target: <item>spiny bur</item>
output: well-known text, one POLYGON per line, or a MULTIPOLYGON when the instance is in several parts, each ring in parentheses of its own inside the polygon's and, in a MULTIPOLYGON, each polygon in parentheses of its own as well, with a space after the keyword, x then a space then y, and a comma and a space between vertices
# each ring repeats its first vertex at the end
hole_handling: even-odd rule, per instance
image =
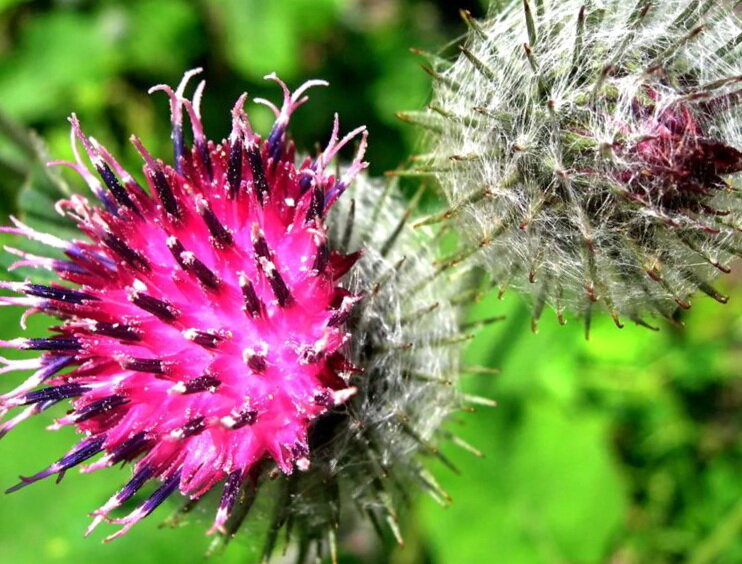
POLYGON ((646 315, 672 318, 678 308, 689 308, 691 294, 699 290, 721 303, 728 300, 709 283, 718 272, 729 272, 731 260, 742 252, 740 192, 742 185, 742 58, 741 25, 732 1, 648 0, 520 0, 479 22, 464 14, 470 29, 455 61, 430 56, 435 93, 427 111, 400 116, 428 128, 431 152, 418 158, 413 173, 435 176, 447 198, 448 208, 427 222, 452 222, 464 242, 458 258, 483 266, 503 289, 513 287, 530 298, 535 326, 546 304, 554 306, 561 322, 565 309, 589 320, 595 306, 608 312, 620 327, 622 316, 647 326, 646 315))

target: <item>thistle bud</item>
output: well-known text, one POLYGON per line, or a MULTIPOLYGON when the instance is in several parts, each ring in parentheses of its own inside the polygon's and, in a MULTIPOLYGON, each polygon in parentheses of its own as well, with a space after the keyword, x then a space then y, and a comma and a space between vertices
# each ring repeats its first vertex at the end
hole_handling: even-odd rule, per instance
POLYGON ((561 321, 564 309, 589 317, 595 303, 607 311, 621 327, 620 315, 645 325, 645 314, 672 317, 677 307, 690 307, 689 296, 698 289, 721 302, 727 301, 709 282, 717 272, 729 272, 729 261, 740 254, 740 198, 742 152, 740 23, 733 11, 734 2, 574 0, 542 2, 522 0, 480 22, 466 16, 470 31, 454 63, 434 59, 434 96, 427 113, 407 116, 429 128, 432 151, 420 171, 437 177, 450 207, 437 218, 454 221, 465 242, 461 255, 486 268, 503 288, 511 286, 531 297, 535 325, 546 303, 555 307, 561 321))

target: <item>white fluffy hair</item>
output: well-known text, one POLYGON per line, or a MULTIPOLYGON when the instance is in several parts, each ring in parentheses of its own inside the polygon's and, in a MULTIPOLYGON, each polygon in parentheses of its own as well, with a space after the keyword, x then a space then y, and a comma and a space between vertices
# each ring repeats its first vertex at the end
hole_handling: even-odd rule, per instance
POLYGON ((737 173, 742 167, 742 57, 741 24, 731 2, 716 0, 520 0, 481 21, 466 18, 470 28, 455 62, 433 56, 434 95, 428 111, 405 116, 429 129, 430 151, 417 171, 436 176, 450 207, 431 221, 452 220, 464 243, 458 258, 484 267, 502 287, 513 287, 530 297, 535 323, 546 303, 555 306, 560 320, 565 309, 588 318, 594 303, 600 303, 620 326, 619 315, 645 325, 644 314, 672 317, 678 305, 689 308, 688 296, 698 289, 722 302, 727 300, 708 284, 718 270, 728 271, 727 262, 742 252, 740 233, 742 175, 719 168, 700 195, 691 194, 668 174, 648 172, 636 146, 655 135, 652 126, 668 111, 688 111, 690 125, 669 162, 681 162, 684 151, 703 140, 734 161, 737 173))

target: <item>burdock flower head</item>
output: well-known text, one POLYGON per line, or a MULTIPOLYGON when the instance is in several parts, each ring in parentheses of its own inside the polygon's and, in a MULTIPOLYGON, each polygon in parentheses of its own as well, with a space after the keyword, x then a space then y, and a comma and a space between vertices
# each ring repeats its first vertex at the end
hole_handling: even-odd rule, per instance
POLYGON ((645 313, 671 317, 677 306, 689 308, 689 295, 698 288, 720 302, 726 299, 708 284, 715 271, 728 271, 727 261, 740 253, 739 173, 742 169, 742 144, 740 23, 733 11, 734 2, 585 0, 521 1, 479 23, 466 16, 470 30, 457 61, 450 63, 434 58, 435 93, 428 113, 407 116, 431 128, 431 161, 419 168, 437 177, 451 206, 438 219, 454 220, 464 236, 466 249, 451 260, 471 257, 488 270, 502 287, 513 286, 532 297, 534 325, 547 302, 555 306, 560 319, 565 308, 588 317, 595 301, 601 304, 619 324, 621 314, 641 324, 645 313))
MULTIPOLYGON (((270 104, 277 118, 265 141, 252 131, 240 97, 232 111, 232 129, 228 139, 217 145, 205 139, 199 114, 200 83, 192 100, 183 95, 191 71, 176 90, 160 85, 171 101, 175 166, 152 157, 135 136, 132 141, 144 160, 145 190, 99 143, 84 134, 75 115, 71 119, 76 161, 66 163, 80 174, 103 205, 97 208, 79 194, 58 203, 57 211, 73 219, 86 238, 69 242, 17 222, 7 230, 61 251, 56 259, 8 249, 22 258, 14 265, 49 269, 67 284, 3 283, 3 287, 26 296, 0 299, 59 318, 51 336, 1 342, 6 347, 44 352, 35 359, 3 361, 3 371, 34 369, 31 378, 0 398, 0 411, 15 413, 0 426, 0 433, 66 399, 73 408, 52 427, 75 426, 83 439, 50 467, 23 479, 10 492, 86 462, 85 472, 124 462, 133 463, 133 478, 94 513, 90 530, 106 519, 122 526, 109 539, 123 534, 177 490, 195 501, 221 483, 222 493, 212 531, 233 533, 245 515, 259 484, 268 476, 304 476, 319 482, 313 495, 323 506, 302 522, 299 511, 291 520, 321 536, 338 523, 334 517, 344 478, 362 477, 356 500, 365 512, 393 511, 383 490, 384 480, 421 471, 411 460, 417 445, 426 444, 452 404, 451 389, 424 382, 454 368, 455 354, 433 350, 456 330, 450 306, 442 305, 433 330, 411 334, 419 320, 408 313, 436 284, 420 283, 426 274, 400 273, 401 252, 398 243, 403 208, 379 191, 359 195, 363 216, 376 215, 375 224, 353 222, 355 206, 346 205, 341 228, 328 229, 328 212, 364 166, 365 128, 359 128, 340 139, 336 118, 328 146, 315 158, 296 159, 286 131, 292 114, 306 99, 304 91, 322 81, 309 81, 292 94, 274 75, 285 95, 280 109, 270 104), (339 150, 358 135, 361 143, 353 163, 334 174, 328 170, 339 150), (109 516, 145 487, 149 496, 127 516, 109 516), (188 116, 194 136, 191 148, 184 142, 184 116, 188 116), (362 257, 361 245, 385 240, 384 249, 368 249, 362 257), (98 176, 93 175, 77 150, 81 144, 98 176), (418 410, 430 409, 420 421, 418 410)), ((282 498, 281 515, 288 510, 288 500, 282 498)))

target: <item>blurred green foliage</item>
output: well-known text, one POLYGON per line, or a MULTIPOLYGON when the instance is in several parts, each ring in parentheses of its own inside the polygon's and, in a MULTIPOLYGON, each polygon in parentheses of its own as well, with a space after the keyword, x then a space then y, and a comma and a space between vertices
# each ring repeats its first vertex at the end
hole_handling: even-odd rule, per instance
MULTIPOLYGON (((432 461, 431 466, 454 501, 445 509, 424 498, 405 514, 406 547, 364 536, 346 539, 343 562, 538 563, 656 563, 731 564, 742 562, 742 380, 742 324, 739 301, 742 274, 738 268, 724 282, 736 299, 724 307, 699 296, 693 310, 656 334, 634 326, 618 331, 608 320, 597 319, 589 342, 577 322, 564 327, 545 319, 538 334, 531 334, 525 309, 516 296, 500 301, 492 294, 471 306, 472 320, 505 313, 507 320, 479 331, 468 352, 468 363, 502 369, 498 376, 467 375, 465 388, 498 400, 499 406, 461 415, 450 427, 486 455, 481 459, 450 444, 443 448, 460 470, 461 477, 432 461)), ((273 71, 294 86, 313 76, 330 80, 331 88, 314 90, 311 103, 298 112, 293 135, 305 151, 328 137, 333 112, 339 112, 345 130, 364 123, 369 126, 371 171, 376 175, 401 165, 417 147, 417 132, 395 119, 395 111, 422 107, 428 95, 428 82, 409 46, 435 50, 464 32, 456 11, 463 7, 482 14, 479 2, 404 0, 158 0, 44 1, 0 0, 0 109, 4 117, 0 121, 0 213, 31 213, 36 223, 54 221, 53 202, 58 193, 83 186, 79 178, 45 168, 42 160, 70 158, 68 114, 77 111, 85 128, 134 170, 141 166, 126 138, 135 131, 156 154, 169 155, 167 102, 162 95, 146 96, 147 87, 159 83, 176 84, 185 69, 203 65, 207 82, 203 111, 209 137, 220 139, 228 132, 228 110, 241 92, 275 98, 279 93, 261 77, 273 71)), ((100 545, 101 534, 83 540, 88 512, 102 504, 127 477, 127 469, 103 471, 83 477, 71 472, 60 487, 48 480, 0 501, 0 554, 3 562, 198 562, 209 543, 202 533, 208 515, 191 524, 159 531, 164 508, 113 545, 100 545)), ((18 473, 31 473, 67 451, 72 431, 44 432, 49 417, 37 417, 16 429, 0 443, 0 482, 11 485, 18 473)), ((229 546, 218 561, 245 562, 254 557, 251 535, 260 535, 260 520, 253 520, 239 541, 229 546)), ((0 339, 17 337, 18 308, 1 310, 0 339)), ((255 129, 265 132, 272 118, 263 107, 249 107, 255 129)), ((42 333, 48 320, 32 317, 27 334, 42 333)), ((8 389, 17 377, 3 376, 3 389, 8 389)))

